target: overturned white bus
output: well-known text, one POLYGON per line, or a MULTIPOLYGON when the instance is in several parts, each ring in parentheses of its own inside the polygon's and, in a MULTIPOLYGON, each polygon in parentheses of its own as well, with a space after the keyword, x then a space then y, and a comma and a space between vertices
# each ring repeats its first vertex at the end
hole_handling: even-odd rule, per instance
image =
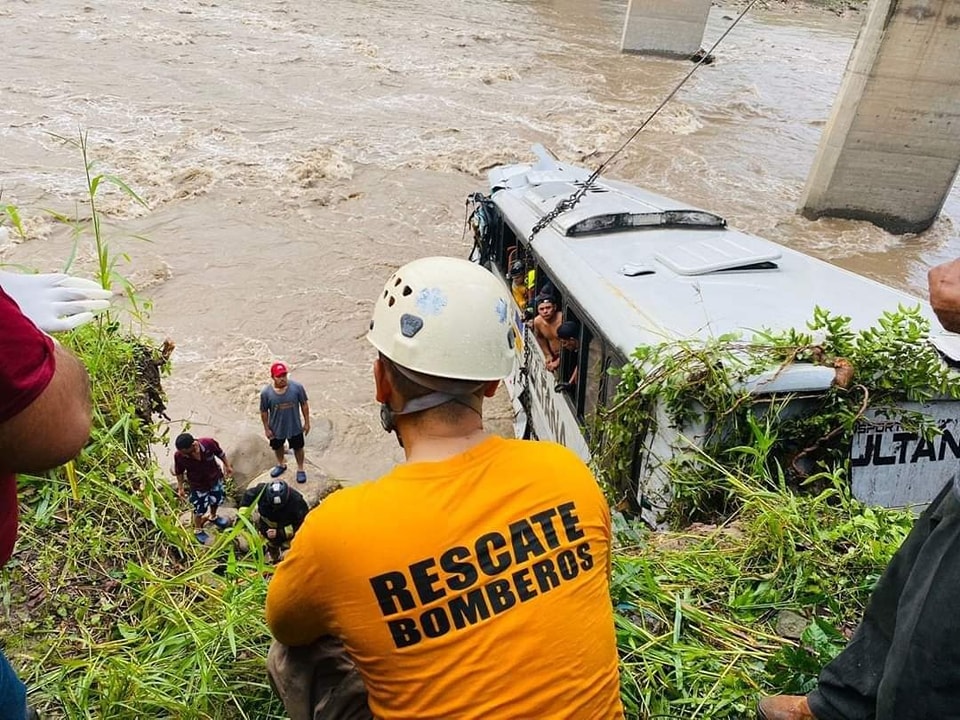
MULTIPOLYGON (((589 171, 559 162, 537 145, 538 163, 500 166, 489 172, 489 196, 474 194, 472 220, 476 241, 473 257, 510 284, 511 271, 527 289, 515 293, 514 317, 519 337, 516 369, 506 383, 515 409, 517 435, 554 440, 589 458, 586 430, 589 418, 612 399, 616 389, 608 370, 626 364, 636 348, 678 339, 706 340, 734 332, 803 328, 818 306, 850 317, 853 330, 871 327, 884 312, 917 305, 938 338, 937 346, 950 350, 954 336, 943 331, 927 302, 772 242, 728 228, 723 217, 602 177, 588 183, 589 171), (554 371, 528 325, 529 309, 523 302, 545 291, 556 298, 564 320, 575 319, 579 334, 576 353, 562 354, 554 371), (570 211, 551 213, 558 203, 586 187, 579 201, 570 211), (576 384, 563 383, 576 370, 576 384)), ((858 425, 849 449, 853 495, 868 503, 892 507, 925 505, 955 472, 960 454, 960 402, 945 399, 926 403, 902 403, 905 409, 930 415, 942 431, 933 442, 905 429, 896 419, 874 421, 870 414, 858 425)), ((697 437, 697 428, 673 428, 664 423, 638 446, 634 480, 637 496, 655 517, 669 500, 670 490, 660 466, 678 448, 679 436, 697 437)), ((748 383, 759 404, 772 397, 810 396, 829 388, 836 375, 833 367, 796 363, 748 383)))

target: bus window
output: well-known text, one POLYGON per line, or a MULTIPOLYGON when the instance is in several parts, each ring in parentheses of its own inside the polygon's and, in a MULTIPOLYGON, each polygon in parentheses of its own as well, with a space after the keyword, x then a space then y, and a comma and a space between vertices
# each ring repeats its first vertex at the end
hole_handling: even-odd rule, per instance
POLYGON ((607 373, 611 359, 605 352, 604 344, 599 338, 595 338, 587 344, 586 362, 583 370, 584 376, 584 386, 582 419, 590 420, 596 412, 598 404, 607 402, 606 395, 609 391, 609 386, 613 385, 607 373))
POLYGON ((517 239, 515 234, 508 224, 501 221, 493 256, 493 260, 502 275, 506 275, 509 268, 511 256, 516 254, 517 250, 517 239))
POLYGON ((537 267, 536 278, 539 283, 538 292, 530 304, 534 313, 529 323, 539 347, 544 356, 544 362, 548 371, 555 372, 559 371, 560 353, 560 345, 556 335, 557 329, 562 322, 561 301, 548 277, 537 267))
POLYGON ((583 416, 585 383, 580 381, 584 373, 584 362, 589 349, 590 332, 582 326, 572 308, 568 306, 564 311, 563 320, 557 330, 558 340, 561 348, 557 390, 566 394, 578 419, 582 424, 583 416))

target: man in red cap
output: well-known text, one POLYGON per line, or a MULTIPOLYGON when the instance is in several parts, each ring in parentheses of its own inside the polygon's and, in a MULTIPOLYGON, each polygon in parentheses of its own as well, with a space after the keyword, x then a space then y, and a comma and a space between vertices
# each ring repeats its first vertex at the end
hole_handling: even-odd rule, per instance
POLYGON ((296 481, 301 484, 307 481, 304 465, 304 436, 310 432, 310 423, 308 399, 305 389, 300 383, 288 379, 288 368, 283 362, 276 362, 271 367, 272 384, 264 387, 260 394, 260 414, 265 434, 277 457, 277 464, 270 472, 271 477, 278 477, 288 468, 284 460, 285 444, 289 446, 294 453, 297 464, 296 481))

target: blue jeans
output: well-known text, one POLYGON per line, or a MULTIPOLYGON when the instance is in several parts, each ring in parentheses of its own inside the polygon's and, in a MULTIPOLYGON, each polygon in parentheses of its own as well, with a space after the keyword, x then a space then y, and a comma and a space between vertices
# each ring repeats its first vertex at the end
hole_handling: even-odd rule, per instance
POLYGON ((2 653, 0 653, 0 720, 26 720, 26 689, 2 653))

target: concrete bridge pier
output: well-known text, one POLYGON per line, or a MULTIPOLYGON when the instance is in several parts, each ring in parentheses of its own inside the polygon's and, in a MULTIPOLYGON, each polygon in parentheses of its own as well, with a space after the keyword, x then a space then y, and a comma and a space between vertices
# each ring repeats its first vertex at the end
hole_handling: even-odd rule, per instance
POLYGON ((712 0, 629 0, 621 43, 622 52, 659 55, 671 57, 690 57, 700 49, 712 0))
POLYGON ((800 212, 810 220, 823 216, 867 220, 893 233, 920 232, 930 227, 940 211, 960 166, 960 0, 872 0, 846 69, 841 88, 822 137, 801 202, 800 212))

